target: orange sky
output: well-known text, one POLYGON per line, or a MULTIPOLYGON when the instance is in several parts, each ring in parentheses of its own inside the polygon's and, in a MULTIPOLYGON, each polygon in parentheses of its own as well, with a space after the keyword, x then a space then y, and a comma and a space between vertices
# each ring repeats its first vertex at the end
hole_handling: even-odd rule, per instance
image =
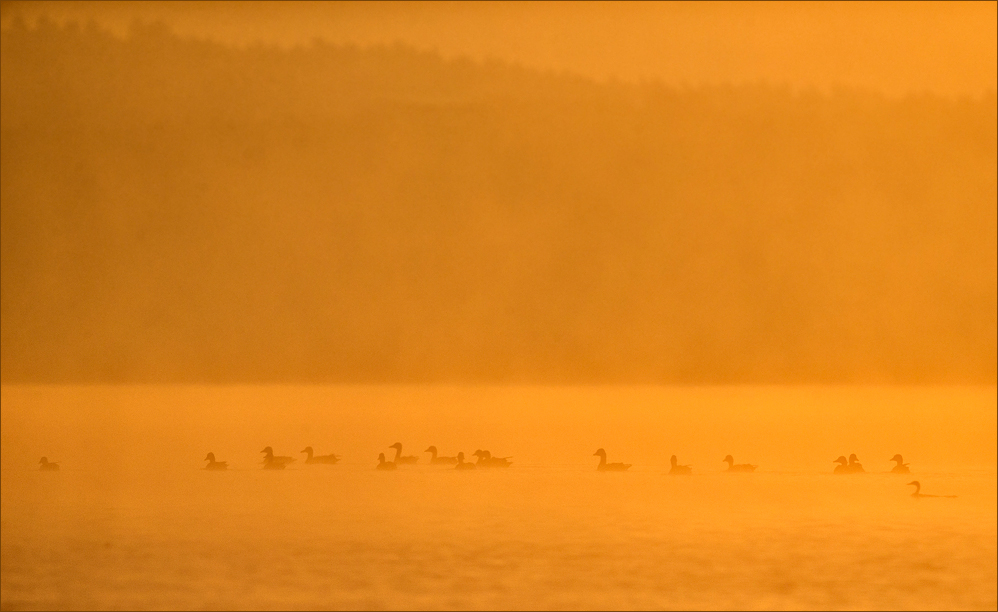
POLYGON ((672 85, 759 81, 825 88, 841 85, 868 88, 894 95, 924 91, 947 95, 977 95, 996 88, 998 3, 664 3, 274 3, 159 3, 9 3, 2 8, 5 22, 18 10, 30 19, 45 12, 59 19, 94 19, 122 33, 133 19, 165 21, 179 33, 239 43, 259 40, 284 44, 305 43, 315 37, 366 45, 402 42, 423 49, 435 49, 447 56, 493 57, 543 69, 567 70, 595 78, 658 79, 672 85))

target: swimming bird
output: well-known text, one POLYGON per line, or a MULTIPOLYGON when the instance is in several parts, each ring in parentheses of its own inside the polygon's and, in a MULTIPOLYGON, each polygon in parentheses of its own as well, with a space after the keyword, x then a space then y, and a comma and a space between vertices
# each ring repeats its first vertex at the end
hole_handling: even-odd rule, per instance
POLYGON ((914 492, 910 495, 917 499, 924 498, 956 498, 956 495, 940 495, 920 494, 920 485, 919 481, 913 481, 906 484, 910 485, 914 485, 916 487, 914 492))
POLYGON ((834 468, 834 474, 846 474, 850 473, 848 465, 848 461, 845 456, 841 456, 838 458, 832 462, 840 464, 834 468))
POLYGON ((899 454, 897 454, 889 460, 897 462, 897 464, 892 468, 891 473, 900 474, 905 474, 910 473, 909 469, 908 464, 903 463, 903 457, 899 454))
POLYGON ((478 461, 476 465, 483 467, 493 468, 497 467, 506 468, 510 466, 512 462, 508 461, 513 457, 492 457, 490 451, 486 450, 476 450, 473 454, 478 457, 478 461))
POLYGON ((306 464, 334 464, 339 461, 340 457, 334 454, 324 455, 313 455, 313 448, 309 446, 299 452, 303 453, 307 453, 307 457, 305 461, 306 464))
POLYGON ((864 468, 858 461, 857 454, 851 454, 849 458, 848 467, 850 473, 861 473, 865 472, 864 468))
POLYGON ((454 464, 458 463, 458 459, 455 457, 450 457, 438 456, 438 452, 436 446, 430 446, 423 452, 427 452, 431 453, 431 464, 454 464))
POLYGON ((669 472, 670 475, 691 475, 692 471, 690 465, 679 465, 678 460, 676 455, 672 455, 670 460, 671 464, 671 468, 669 472))
POLYGON ((57 471, 60 469, 58 463, 59 462, 49 462, 47 457, 41 457, 39 462, 41 471, 57 471))
POLYGON ((758 466, 749 464, 734 464, 733 455, 728 455, 721 461, 729 463, 729 467, 727 472, 749 473, 754 471, 758 466))
POLYGON ((208 462, 204 469, 209 470, 226 470, 228 466, 227 462, 223 461, 216 461, 213 452, 209 452, 204 460, 208 462))
POLYGON ((459 452, 457 458, 457 463, 455 469, 463 470, 474 469, 477 467, 474 463, 465 462, 464 459, 465 456, 463 452, 459 452))
POLYGON ((597 467, 597 471, 625 471, 633 464, 615 463, 607 463, 606 458, 606 452, 602 447, 595 452, 593 456, 600 456, 600 462, 597 467))
POLYGON ((379 463, 376 467, 377 470, 395 470, 397 467, 395 462, 386 461, 385 454, 380 452, 379 457, 379 463))
POLYGON ((414 456, 401 456, 402 443, 396 442, 396 443, 387 448, 393 448, 397 451, 393 462, 398 465, 399 464, 414 464, 418 462, 418 457, 414 456))
POLYGON ((263 462, 264 469, 285 469, 288 464, 295 461, 294 458, 287 456, 274 456, 272 447, 266 446, 261 452, 265 454, 263 462))

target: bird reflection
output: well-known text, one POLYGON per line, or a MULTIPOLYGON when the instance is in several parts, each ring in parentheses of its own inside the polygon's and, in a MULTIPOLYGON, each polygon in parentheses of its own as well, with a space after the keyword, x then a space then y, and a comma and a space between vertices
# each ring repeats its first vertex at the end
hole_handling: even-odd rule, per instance
POLYGON ((47 457, 41 457, 39 462, 41 471, 57 471, 60 469, 58 463, 59 462, 49 462, 47 457))

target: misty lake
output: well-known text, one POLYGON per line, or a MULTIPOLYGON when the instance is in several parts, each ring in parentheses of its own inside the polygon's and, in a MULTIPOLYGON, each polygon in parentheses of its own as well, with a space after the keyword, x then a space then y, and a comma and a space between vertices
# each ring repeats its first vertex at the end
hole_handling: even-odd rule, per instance
POLYGON ((725 609, 868 608, 995 609, 997 535, 996 388, 776 387, 368 387, 4 386, 2 392, 2 530, 0 588, 3 609, 102 608, 308 609, 313 608, 699 608, 725 609), (446 456, 483 448, 514 459, 508 470, 459 471, 429 464, 424 448, 433 444, 446 456), (396 441, 420 462, 385 474, 374 471, 378 454, 396 441), (284 471, 260 470, 263 446, 299 459, 284 471), (832 459, 856 452, 868 473, 835 477, 832 459), (597 473, 594 451, 601 446, 612 460, 634 464, 627 473, 597 473), (305 465, 300 449, 343 455, 338 465, 305 465), (760 466, 754 474, 725 474, 724 455, 760 466), (205 472, 201 459, 210 451, 231 466, 226 472, 205 472), (694 467, 691 477, 669 477, 669 456, 694 467), (906 483, 917 478, 925 493, 958 497, 914 500, 906 483), (911 465, 912 475, 889 474, 895 452, 911 465), (61 464, 59 472, 38 471, 41 455, 61 464))

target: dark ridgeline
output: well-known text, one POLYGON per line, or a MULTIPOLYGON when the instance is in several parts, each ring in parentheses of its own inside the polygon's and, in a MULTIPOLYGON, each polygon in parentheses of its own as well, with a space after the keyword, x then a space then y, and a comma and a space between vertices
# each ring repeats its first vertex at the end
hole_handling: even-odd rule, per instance
POLYGON ((450 61, 398 46, 363 49, 320 44, 288 50, 256 45, 241 49, 177 38, 162 26, 136 26, 124 40, 87 25, 25 27, 15 16, 2 38, 0 163, 2 167, 0 373, 4 382, 356 382, 713 383, 996 382, 996 97, 952 101, 924 94, 896 100, 858 91, 800 92, 766 86, 672 89, 659 85, 603 84, 491 62, 450 61))

